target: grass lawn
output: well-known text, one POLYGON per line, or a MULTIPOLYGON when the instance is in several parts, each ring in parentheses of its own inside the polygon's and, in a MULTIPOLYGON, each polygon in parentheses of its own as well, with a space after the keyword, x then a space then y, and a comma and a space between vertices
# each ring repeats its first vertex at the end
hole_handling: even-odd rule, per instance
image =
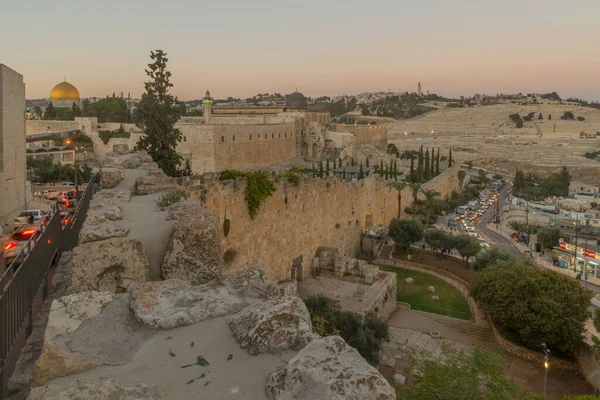
POLYGON ((468 320, 472 318, 471 312, 466 299, 460 292, 449 283, 434 276, 416 271, 396 267, 380 266, 381 270, 397 273, 397 301, 404 302, 411 305, 411 309, 424 311, 453 317, 468 320), (405 279, 410 277, 414 279, 413 283, 409 284, 405 282, 405 279), (427 290, 429 286, 435 286, 435 294, 427 290), (440 300, 430 300, 433 295, 439 296, 440 300))

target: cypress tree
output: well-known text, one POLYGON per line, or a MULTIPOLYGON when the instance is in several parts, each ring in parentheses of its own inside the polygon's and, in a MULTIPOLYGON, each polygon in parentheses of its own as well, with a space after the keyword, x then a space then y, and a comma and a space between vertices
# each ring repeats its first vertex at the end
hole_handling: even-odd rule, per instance
POLYGON ((346 178, 346 174, 345 169, 344 167, 342 174, 342 177, 344 181, 346 178))
POLYGON ((429 150, 427 148, 425 155, 424 172, 424 176, 425 180, 429 180, 430 176, 430 170, 429 172, 430 164, 429 150))
POLYGON ((434 157, 435 152, 433 148, 432 147, 431 154, 431 165, 430 174, 430 178, 432 178, 436 176, 435 171, 435 155, 434 157))
POLYGON ((323 178, 323 164, 321 160, 319 163, 319 177, 322 178, 323 178))
POLYGON ((367 157, 366 162, 366 166, 368 169, 369 165, 369 157, 367 157))
POLYGON ((312 177, 315 178, 316 176, 316 171, 314 163, 313 162, 311 166, 312 168, 312 177))
POLYGON ((414 162, 414 158, 411 158, 410 171, 410 175, 409 177, 412 182, 416 181, 415 180, 414 162))
POLYGON ((338 167, 341 168, 342 166, 342 160, 343 159, 339 158, 338 167))
POLYGON ((394 162, 394 180, 397 181, 398 179, 397 165, 397 161, 395 159, 394 162))
POLYGON ((364 178, 363 166, 361 162, 360 167, 358 177, 359 180, 364 178))
POLYGON ((422 167, 423 159, 422 146, 418 156, 418 160, 416 174, 416 178, 417 182, 421 182, 423 177, 423 172, 422 167))
POLYGON ((440 149, 438 148, 436 159, 436 176, 440 174, 440 149))
POLYGON ((380 169, 379 167, 380 174, 383 174, 384 169, 383 164, 383 160, 380 160, 380 169))
POLYGON ((449 169, 451 167, 453 162, 452 157, 452 152, 451 147, 449 151, 448 165, 449 169))
POLYGON ((326 162, 326 177, 329 177, 330 173, 330 164, 328 159, 326 162))
POLYGON ((388 180, 388 167, 386 164, 385 169, 385 178, 383 179, 388 180))

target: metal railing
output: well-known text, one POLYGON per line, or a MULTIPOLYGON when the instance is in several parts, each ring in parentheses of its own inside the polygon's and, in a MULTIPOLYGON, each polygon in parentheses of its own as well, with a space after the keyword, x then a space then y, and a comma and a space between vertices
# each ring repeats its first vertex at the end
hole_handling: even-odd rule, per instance
POLYGON ((77 207, 69 222, 63 226, 59 209, 56 204, 52 208, 52 217, 42 228, 41 234, 37 238, 31 239, 25 246, 28 251, 22 251, 17 257, 6 269, 0 279, 0 400, 5 398, 6 394, 5 390, 8 377, 12 374, 19 354, 33 328, 34 308, 34 302, 41 293, 42 299, 46 299, 48 292, 48 273, 52 264, 63 251, 67 251, 77 245, 79 232, 84 222, 92 195, 92 185, 88 184, 78 202, 77 207))

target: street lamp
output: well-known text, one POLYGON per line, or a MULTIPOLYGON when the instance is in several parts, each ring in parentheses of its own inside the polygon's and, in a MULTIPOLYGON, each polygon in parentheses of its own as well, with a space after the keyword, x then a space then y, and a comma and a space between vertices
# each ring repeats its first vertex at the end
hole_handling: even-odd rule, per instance
POLYGON ((543 362, 545 374, 544 377, 544 384, 543 399, 546 399, 546 397, 547 375, 549 367, 549 361, 550 351, 545 343, 542 343, 541 345, 544 355, 544 364, 543 362))

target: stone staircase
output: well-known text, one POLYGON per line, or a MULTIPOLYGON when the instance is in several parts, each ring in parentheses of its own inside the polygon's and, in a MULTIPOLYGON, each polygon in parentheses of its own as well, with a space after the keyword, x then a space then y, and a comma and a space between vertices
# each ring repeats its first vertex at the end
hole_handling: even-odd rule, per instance
POLYGON ((444 325, 466 334, 477 339, 485 341, 495 341, 493 331, 485 321, 485 325, 481 324, 476 324, 473 322, 461 320, 440 315, 428 313, 427 316, 432 319, 444 325))
POLYGON ((380 251, 378 256, 376 257, 380 259, 388 260, 391 258, 392 250, 393 252, 394 246, 392 245, 384 245, 380 251))

